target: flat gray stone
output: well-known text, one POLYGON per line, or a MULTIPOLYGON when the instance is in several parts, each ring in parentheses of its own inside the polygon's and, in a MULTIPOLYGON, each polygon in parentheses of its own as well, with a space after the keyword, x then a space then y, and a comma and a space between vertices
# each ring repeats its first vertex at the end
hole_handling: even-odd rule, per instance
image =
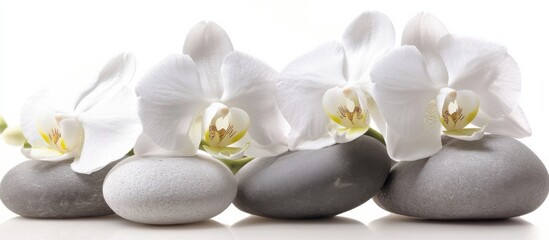
POLYGON ((332 146, 317 150, 288 152, 277 157, 255 159, 238 172, 237 176, 238 186, 238 193, 233 205, 248 213, 265 217, 289 219, 331 217, 354 208, 362 204, 378 193, 389 173, 391 161, 383 145, 371 137, 363 136, 351 142, 332 146))
POLYGON ((182 224, 203 221, 218 215, 230 205, 236 194, 236 180, 231 171, 219 161, 209 157, 196 156, 175 158, 163 157, 151 157, 145 158, 133 157, 123 161, 112 169, 105 179, 103 191, 108 205, 120 216, 126 219, 140 223, 164 225, 173 224, 182 224))
POLYGON ((546 168, 537 156, 527 147, 513 138, 494 135, 488 135, 480 140, 474 141, 449 140, 440 152, 427 159, 416 161, 399 163, 392 169, 388 179, 382 190, 374 199, 379 206, 390 212, 415 217, 433 219, 462 220, 467 219, 500 219, 509 218, 526 214, 535 210, 543 203, 549 193, 549 177, 546 168))
POLYGON ((0 184, 0 199, 7 208, 13 212, 24 217, 35 218, 70 218, 100 216, 113 214, 113 212, 106 203, 103 197, 102 190, 103 181, 109 170, 114 166, 116 162, 110 164, 101 170, 89 175, 74 173, 70 167, 70 162, 53 162, 30 160, 22 163, 14 167, 5 175, 0 184))

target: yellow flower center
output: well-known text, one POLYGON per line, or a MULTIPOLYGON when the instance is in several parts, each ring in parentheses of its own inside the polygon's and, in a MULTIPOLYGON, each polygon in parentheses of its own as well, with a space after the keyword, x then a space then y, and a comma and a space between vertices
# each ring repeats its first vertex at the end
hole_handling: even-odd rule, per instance
POLYGON ((249 143, 238 145, 237 143, 246 135, 249 124, 249 118, 246 112, 242 110, 234 108, 229 109, 229 107, 219 105, 214 106, 218 108, 210 119, 205 119, 208 123, 204 135, 204 141, 206 142, 202 146, 208 153, 214 157, 222 159, 241 159, 244 155, 244 151, 248 148, 249 143))
POLYGON ((326 113, 330 118, 332 120, 343 127, 348 128, 363 128, 368 126, 367 120, 367 111, 363 111, 360 105, 358 98, 356 94, 351 88, 346 87, 342 89, 342 98, 340 98, 337 105, 337 114, 333 114, 333 111, 326 109, 326 113))
POLYGON ((437 104, 439 120, 446 130, 445 133, 449 135, 469 135, 474 132, 480 130, 477 128, 466 128, 475 118, 479 110, 479 101, 477 96, 471 91, 466 90, 456 91, 450 88, 446 88, 441 90, 437 98, 437 104))
POLYGON ((54 128, 49 131, 51 132, 46 132, 39 128, 39 132, 42 138, 50 147, 51 148, 60 152, 61 153, 67 153, 68 151, 66 143, 64 139, 63 139, 60 131, 59 128, 54 128))
POLYGON ((368 130, 370 117, 367 107, 368 101, 362 92, 356 92, 361 90, 347 86, 342 88, 336 87, 327 90, 323 96, 322 103, 324 110, 332 122, 327 127, 328 132, 332 135, 337 142, 341 143, 350 141, 358 137, 363 134, 368 130))
POLYGON ((234 128, 234 124, 230 122, 227 116, 229 113, 229 109, 223 106, 218 112, 211 121, 207 133, 207 142, 209 146, 216 147, 225 147, 234 142, 238 141, 246 132, 246 130, 243 130, 241 135, 238 136, 238 139, 233 139, 234 141, 230 140, 235 137, 236 133, 234 128))

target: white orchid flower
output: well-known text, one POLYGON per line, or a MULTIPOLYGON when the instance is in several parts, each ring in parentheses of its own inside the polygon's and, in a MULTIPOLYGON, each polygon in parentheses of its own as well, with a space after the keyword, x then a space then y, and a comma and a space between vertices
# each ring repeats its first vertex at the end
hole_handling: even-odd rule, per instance
POLYGON ((263 157, 277 155, 287 150, 286 133, 288 126, 278 108, 275 97, 276 86, 275 81, 276 72, 264 63, 243 53, 234 51, 229 37, 221 27, 211 22, 201 22, 188 33, 182 54, 172 55, 151 69, 137 85, 139 115, 142 121, 144 134, 139 140, 135 150, 137 155, 163 155, 192 156, 196 154, 201 141, 203 149, 218 159, 233 160, 245 157, 263 157))
POLYGON ((369 78, 369 68, 374 60, 394 46, 394 29, 392 23, 386 15, 378 12, 366 12, 359 16, 347 27, 341 39, 321 46, 291 62, 280 75, 277 82, 280 109, 290 124, 289 145, 290 150, 305 150, 318 149, 337 143, 349 142, 366 133, 370 126, 370 119, 374 120, 379 130, 384 131, 385 124, 371 93, 372 84, 369 78))
POLYGON ((21 121, 22 130, 30 146, 23 146, 22 153, 27 157, 34 160, 55 161, 73 160, 71 167, 75 172, 88 174, 100 169, 109 163, 119 159, 126 155, 133 147, 141 131, 141 126, 137 115, 136 98, 134 91, 128 86, 133 77, 135 70, 135 59, 133 55, 123 53, 113 58, 102 70, 94 83, 77 97, 71 98, 72 92, 62 93, 62 86, 58 87, 53 94, 43 90, 29 99, 23 106, 21 121))
POLYGON ((431 156, 442 148, 441 133, 450 137, 470 141, 480 139, 486 132, 517 137, 523 137, 531 135, 530 127, 521 109, 517 104, 521 89, 521 81, 518 66, 505 48, 492 43, 448 33, 443 24, 432 15, 420 13, 408 22, 402 37, 402 46, 396 48, 380 58, 371 71, 371 79, 375 83, 374 92, 380 108, 387 122, 387 131, 386 138, 389 155, 396 160, 415 160, 431 156))

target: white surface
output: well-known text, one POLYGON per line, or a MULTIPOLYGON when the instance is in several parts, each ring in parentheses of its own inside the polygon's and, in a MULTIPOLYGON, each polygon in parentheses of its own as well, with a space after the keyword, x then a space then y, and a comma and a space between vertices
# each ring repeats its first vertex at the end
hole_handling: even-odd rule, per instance
MULTIPOLYGON (((534 133, 532 137, 522 140, 549 166, 549 150, 544 142, 549 131, 546 118, 547 64, 549 53, 549 37, 546 25, 549 21, 543 1, 517 1, 506 3, 499 1, 383 1, 375 2, 359 0, 353 1, 191 1, 78 1, 0 0, 0 111, 10 123, 18 122, 20 106, 29 95, 46 84, 62 88, 79 79, 97 59, 107 59, 123 49, 133 51, 138 57, 137 78, 152 65, 171 53, 181 52, 186 33, 196 23, 204 19, 212 20, 224 27, 232 39, 236 49, 258 57, 280 71, 290 60, 322 43, 339 36, 348 23, 363 10, 379 10, 391 17, 398 37, 408 19, 420 11, 428 11, 439 17, 452 33, 462 33, 495 41, 506 46, 521 68, 523 80, 523 95, 521 103, 530 121, 534 133)), ((212 221, 185 226, 154 227, 130 223, 115 216, 103 218, 71 220, 35 220, 19 218, 0 205, 0 239, 146 239, 154 237, 160 239, 335 239, 364 239, 371 237, 390 239, 425 239, 436 238, 459 239, 549 239, 549 230, 546 226, 549 219, 549 203, 545 203, 540 209, 523 217, 501 222, 443 222, 421 221, 395 217, 380 209, 371 201, 337 218, 320 221, 277 221, 252 218, 232 206, 212 221)), ((0 144, 0 176, 24 159, 16 148, 0 144)))

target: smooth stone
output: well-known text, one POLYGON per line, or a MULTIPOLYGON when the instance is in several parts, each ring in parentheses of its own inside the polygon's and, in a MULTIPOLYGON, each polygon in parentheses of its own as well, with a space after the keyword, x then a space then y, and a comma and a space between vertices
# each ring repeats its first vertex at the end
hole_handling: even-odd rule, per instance
POLYGON ((391 161, 383 144, 368 136, 362 136, 350 143, 338 144, 317 150, 288 152, 277 157, 255 159, 241 169, 236 176, 238 183, 238 192, 234 204, 238 209, 251 214, 273 218, 294 219, 331 217, 354 208, 364 203, 378 193, 389 173, 391 161))
POLYGON ((133 157, 123 161, 112 169, 105 179, 103 190, 108 205, 120 216, 129 220, 141 223, 162 225, 191 223, 210 219, 225 210, 231 203, 236 195, 237 187, 235 178, 231 171, 219 161, 207 156, 201 155, 193 157, 147 157, 143 158, 133 157))
POLYGON ((52 162, 32 160, 28 160, 16 166, 7 172, 0 184, 0 199, 7 208, 13 212, 24 217, 35 218, 71 218, 101 216, 114 214, 103 198, 102 187, 104 179, 108 172, 117 162, 111 163, 104 168, 89 175, 76 173, 70 168, 70 162, 52 162))
POLYGON ((539 158, 526 146, 513 138, 494 135, 486 135, 481 140, 473 141, 449 140, 439 152, 427 159, 408 162, 400 162, 392 169, 388 179, 382 190, 374 199, 379 206, 388 211, 398 214, 421 218, 449 220, 484 219, 504 219, 526 214, 535 210, 543 203, 549 193, 549 178, 547 170, 539 158))

